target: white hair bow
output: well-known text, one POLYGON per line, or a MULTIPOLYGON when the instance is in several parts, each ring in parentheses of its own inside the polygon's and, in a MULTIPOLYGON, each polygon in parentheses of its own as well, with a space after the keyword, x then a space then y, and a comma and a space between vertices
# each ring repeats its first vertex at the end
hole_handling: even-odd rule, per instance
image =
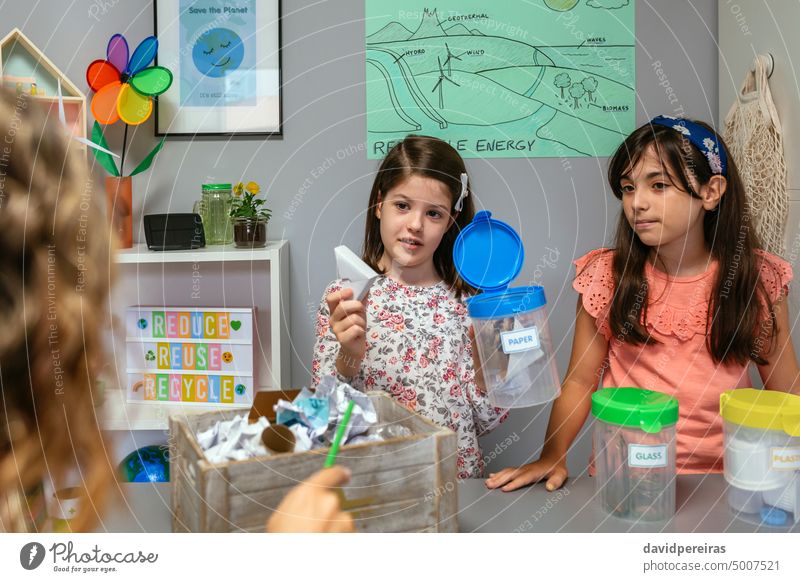
POLYGON ((455 211, 461 212, 463 206, 463 202, 465 198, 469 195, 468 188, 468 177, 467 173, 461 173, 460 177, 461 183, 461 191, 458 199, 454 207, 455 211))

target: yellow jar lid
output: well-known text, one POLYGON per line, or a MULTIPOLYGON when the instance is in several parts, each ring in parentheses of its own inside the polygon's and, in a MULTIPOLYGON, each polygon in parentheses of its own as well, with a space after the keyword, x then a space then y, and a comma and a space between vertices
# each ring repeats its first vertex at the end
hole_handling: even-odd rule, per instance
POLYGON ((800 397, 787 393, 771 390, 762 390, 748 388, 726 391, 720 395, 720 414, 725 420, 740 425, 755 428, 770 430, 780 430, 791 436, 800 436, 800 397))

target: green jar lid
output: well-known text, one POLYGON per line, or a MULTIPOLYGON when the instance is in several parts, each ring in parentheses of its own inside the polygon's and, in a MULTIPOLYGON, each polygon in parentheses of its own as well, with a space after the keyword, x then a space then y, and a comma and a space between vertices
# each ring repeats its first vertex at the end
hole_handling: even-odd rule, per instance
POLYGON ((203 190, 232 190, 232 184, 228 183, 215 183, 213 184, 203 184, 202 187, 203 190))
POLYGON ((647 433, 659 433, 664 427, 677 424, 679 407, 677 399, 664 393, 633 387, 602 388, 592 395, 592 413, 597 419, 607 423, 628 427, 638 428, 647 433))

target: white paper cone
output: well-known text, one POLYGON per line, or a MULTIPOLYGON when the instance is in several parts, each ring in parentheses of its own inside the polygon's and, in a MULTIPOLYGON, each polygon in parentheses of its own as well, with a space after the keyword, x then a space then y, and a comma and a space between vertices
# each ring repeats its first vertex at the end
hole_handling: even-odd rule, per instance
POLYGON ((361 301, 366 297, 370 287, 379 275, 346 246, 339 246, 334 249, 337 267, 337 273, 339 278, 343 280, 343 287, 353 289, 353 298, 361 301))

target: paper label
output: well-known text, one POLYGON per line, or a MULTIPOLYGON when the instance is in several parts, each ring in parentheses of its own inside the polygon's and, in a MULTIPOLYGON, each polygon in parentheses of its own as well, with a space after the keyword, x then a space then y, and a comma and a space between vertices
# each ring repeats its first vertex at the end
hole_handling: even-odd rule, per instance
POLYGON ((501 333, 501 339, 503 351, 506 355, 540 348, 540 341, 537 327, 534 326, 524 329, 509 331, 501 333))
POLYGON ((773 447, 771 450, 771 468, 778 470, 800 470, 800 447, 773 447))
POLYGON ((628 448, 629 453, 628 460, 629 467, 648 468, 666 467, 668 459, 668 449, 667 445, 639 445, 631 444, 628 448))

